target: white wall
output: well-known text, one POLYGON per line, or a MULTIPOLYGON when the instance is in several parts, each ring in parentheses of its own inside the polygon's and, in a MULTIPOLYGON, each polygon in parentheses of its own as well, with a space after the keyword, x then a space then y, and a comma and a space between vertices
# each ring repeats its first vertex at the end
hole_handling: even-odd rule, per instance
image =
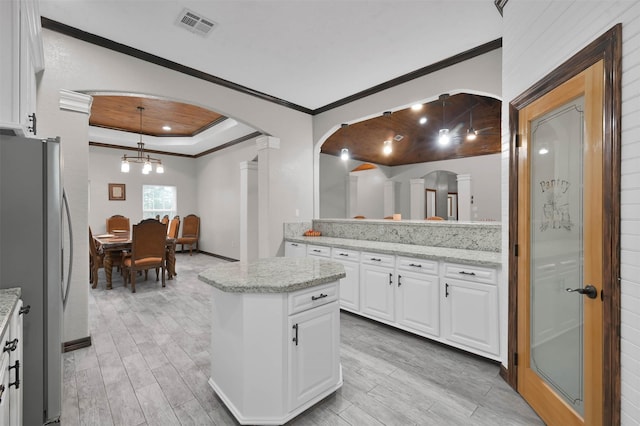
POLYGON ((142 218, 142 185, 161 185, 176 186, 177 196, 177 214, 182 218, 191 213, 198 214, 199 210, 197 199, 197 183, 194 159, 176 156, 158 155, 153 155, 162 160, 166 173, 160 174, 153 172, 147 175, 141 174, 141 165, 131 164, 131 171, 127 173, 120 173, 120 161, 124 151, 109 148, 90 146, 89 151, 89 223, 95 235, 105 232, 105 219, 114 214, 120 214, 130 218, 131 225, 138 223, 142 218), (109 200, 108 193, 108 183, 122 183, 126 185, 126 200, 122 201, 109 200))
MULTIPOLYGON (((278 188, 272 201, 279 207, 268 220, 269 232, 268 248, 271 256, 282 252, 283 223, 313 218, 313 177, 312 120, 309 115, 189 76, 45 29, 43 33, 45 60, 45 69, 38 87, 38 129, 44 135, 63 135, 73 133, 73 129, 66 129, 58 108, 59 90, 66 89, 76 91, 109 91, 160 96, 205 107, 247 123, 255 128, 280 139, 282 167, 274 172, 274 181, 278 188)), ((66 170, 73 171, 73 187, 69 194, 72 209, 78 210, 74 217, 77 229, 88 229, 88 198, 89 162, 88 131, 83 131, 81 135, 76 134, 63 138, 63 153, 66 170)), ((79 254, 88 250, 88 239, 78 235, 85 245, 77 245, 79 261, 74 268, 74 276, 71 291, 86 295, 83 299, 69 306, 65 313, 65 340, 72 340, 87 337, 88 329, 87 287, 88 279, 88 256, 79 254)), ((200 182, 212 192, 225 190, 224 183, 213 181, 200 182)), ((226 157, 228 150, 222 150, 219 156, 226 157)), ((225 209, 224 203, 220 203, 214 208, 225 209)), ((239 180, 238 168, 233 175, 239 180)))
MULTIPOLYGON (((429 173, 436 170, 446 170, 459 174, 471 174, 471 186, 474 203, 472 207, 472 220, 492 219, 497 221, 501 220, 501 173, 500 164, 501 154, 488 155, 451 160, 438 161, 402 166, 386 167, 382 166, 380 170, 390 179, 399 183, 399 212, 403 218, 410 218, 410 179, 422 178, 429 173)), ((351 160, 344 162, 338 157, 324 154, 320 154, 319 159, 320 169, 319 188, 320 210, 320 218, 346 218, 346 181, 348 173, 361 162, 351 160)), ((360 194, 360 181, 358 187, 358 200, 362 200, 365 206, 379 202, 382 207, 382 186, 379 193, 368 191, 366 197, 360 194)), ((368 214, 358 213, 373 218, 381 218, 385 215, 377 210, 368 214)))
MULTIPOLYGON (((510 1, 504 11, 503 48, 503 132, 502 187, 503 199, 502 216, 505 224, 508 217, 508 129, 508 103, 518 95, 618 22, 623 23, 622 99, 621 230, 621 299, 622 315, 621 338, 622 398, 622 425, 637 425, 640 421, 640 126, 637 121, 640 116, 640 19, 640 2, 633 1, 584 2, 580 1, 510 1)), ((508 233, 504 227, 503 240, 503 262, 506 266, 508 233)))
POLYGON ((197 159, 197 190, 196 197, 199 203, 199 208, 201 219, 201 231, 200 249, 212 253, 240 260, 240 193, 240 163, 244 161, 252 161, 257 155, 256 141, 253 139, 197 159))
POLYGON ((373 169, 351 172, 351 175, 357 177, 357 189, 356 210, 353 215, 361 215, 371 219, 382 219, 384 216, 384 185, 388 178, 381 166, 373 169))
POLYGON ((436 170, 450 171, 457 174, 469 174, 471 178, 471 194, 474 198, 471 215, 471 220, 482 220, 486 219, 501 220, 501 175, 500 162, 501 154, 487 155, 450 160, 446 160, 415 164, 416 165, 397 166, 392 168, 392 180, 400 182, 401 203, 400 208, 403 217, 410 217, 410 190, 409 179, 422 178, 429 173, 436 170))
MULTIPOLYGON (((466 61, 361 99, 314 116, 313 123, 314 156, 315 172, 314 178, 317 183, 320 179, 318 165, 321 145, 330 135, 340 128, 341 123, 351 123, 381 115, 385 111, 394 111, 406 108, 417 102, 429 102, 437 99, 440 94, 445 93, 454 94, 463 92, 484 95, 502 99, 501 77, 502 49, 498 49, 466 61)), ((317 217, 320 209, 318 186, 316 183, 314 195, 314 212, 317 217)))

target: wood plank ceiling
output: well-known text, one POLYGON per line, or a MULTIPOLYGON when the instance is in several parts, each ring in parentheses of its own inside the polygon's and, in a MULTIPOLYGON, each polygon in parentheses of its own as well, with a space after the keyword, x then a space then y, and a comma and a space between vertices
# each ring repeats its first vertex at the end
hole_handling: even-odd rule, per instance
POLYGON ((339 129, 324 142, 320 152, 331 155, 340 156, 342 148, 348 148, 352 159, 388 166, 394 166, 499 153, 501 149, 501 101, 488 97, 463 93, 450 96, 441 96, 442 100, 438 100, 423 104, 420 110, 409 108, 353 124, 339 129), (437 142, 440 128, 449 128, 452 138, 448 146, 442 146, 437 142), (472 127, 477 131, 477 137, 473 142, 466 139, 467 131, 472 127), (392 152, 386 156, 383 152, 383 145, 386 140, 391 140, 392 152), (428 120, 422 125, 419 120, 424 116, 428 120))
MULTIPOLYGON (((501 102, 493 98, 463 93, 449 96, 444 99, 423 104, 420 110, 408 108, 340 128, 326 140, 321 149, 322 153, 339 156, 343 148, 348 148, 352 159, 388 166, 394 166, 499 153, 501 149, 501 102), (447 147, 438 144, 438 133, 441 128, 449 128, 453 139, 447 147), (476 141, 468 141, 465 137, 470 126, 478 132, 476 141), (386 156, 382 150, 384 143, 391 139, 392 152, 386 156), (424 116, 427 121, 423 125, 419 122, 424 116)), ((228 118, 213 111, 193 105, 154 97, 111 95, 94 95, 89 125, 140 134, 140 113, 137 107, 142 106, 142 134, 151 136, 192 137, 228 118), (167 125, 172 129, 167 131, 162 128, 167 125)))
POLYGON ((115 95, 93 95, 93 100, 89 124, 93 126, 135 133, 141 132, 139 106, 145 108, 142 112, 142 134, 161 137, 192 137, 205 130, 225 120, 227 117, 213 111, 193 105, 159 98, 115 95), (169 126, 172 130, 164 130, 162 126, 169 126))

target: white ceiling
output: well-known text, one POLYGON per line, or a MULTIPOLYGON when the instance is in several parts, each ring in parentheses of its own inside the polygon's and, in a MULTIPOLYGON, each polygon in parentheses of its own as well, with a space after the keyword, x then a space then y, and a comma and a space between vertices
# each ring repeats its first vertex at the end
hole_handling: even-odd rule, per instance
POLYGON ((191 1, 169 0, 40 0, 40 11, 42 16, 176 62, 301 106, 313 110, 501 37, 502 20, 492 0, 297 0, 281 1, 265 0, 191 1), (217 23, 217 27, 205 38, 175 25, 176 19, 185 6, 217 23))

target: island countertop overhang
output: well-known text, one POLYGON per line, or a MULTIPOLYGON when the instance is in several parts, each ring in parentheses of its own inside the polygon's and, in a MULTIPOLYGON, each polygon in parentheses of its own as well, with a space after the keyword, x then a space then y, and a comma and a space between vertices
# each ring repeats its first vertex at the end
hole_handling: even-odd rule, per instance
POLYGON ((222 291, 234 293, 287 293, 339 280, 346 276, 344 266, 338 262, 314 258, 294 258, 276 257, 261 259, 249 263, 243 262, 237 262, 215 266, 202 272, 197 276, 200 280, 222 291))

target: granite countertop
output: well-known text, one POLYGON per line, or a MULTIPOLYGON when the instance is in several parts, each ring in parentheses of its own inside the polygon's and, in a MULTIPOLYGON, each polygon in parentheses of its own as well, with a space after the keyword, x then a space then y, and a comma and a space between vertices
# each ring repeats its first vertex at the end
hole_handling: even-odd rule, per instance
POLYGON ((226 292, 243 293, 281 293, 290 292, 338 280, 346 276, 344 266, 337 262, 314 258, 293 258, 278 257, 272 258, 260 259, 254 262, 237 262, 215 266, 199 274, 198 278, 202 281, 226 292))
POLYGON ((9 289, 0 289, 0 337, 3 336, 11 315, 15 306, 21 295, 21 288, 11 288, 9 289))
POLYGON ((473 265, 495 267, 501 267, 502 263, 501 257, 501 253, 494 252, 470 250, 418 245, 361 240, 331 237, 301 237, 289 237, 285 238, 286 241, 334 247, 339 248, 373 252, 434 260, 440 260, 453 263, 459 263, 473 265))

